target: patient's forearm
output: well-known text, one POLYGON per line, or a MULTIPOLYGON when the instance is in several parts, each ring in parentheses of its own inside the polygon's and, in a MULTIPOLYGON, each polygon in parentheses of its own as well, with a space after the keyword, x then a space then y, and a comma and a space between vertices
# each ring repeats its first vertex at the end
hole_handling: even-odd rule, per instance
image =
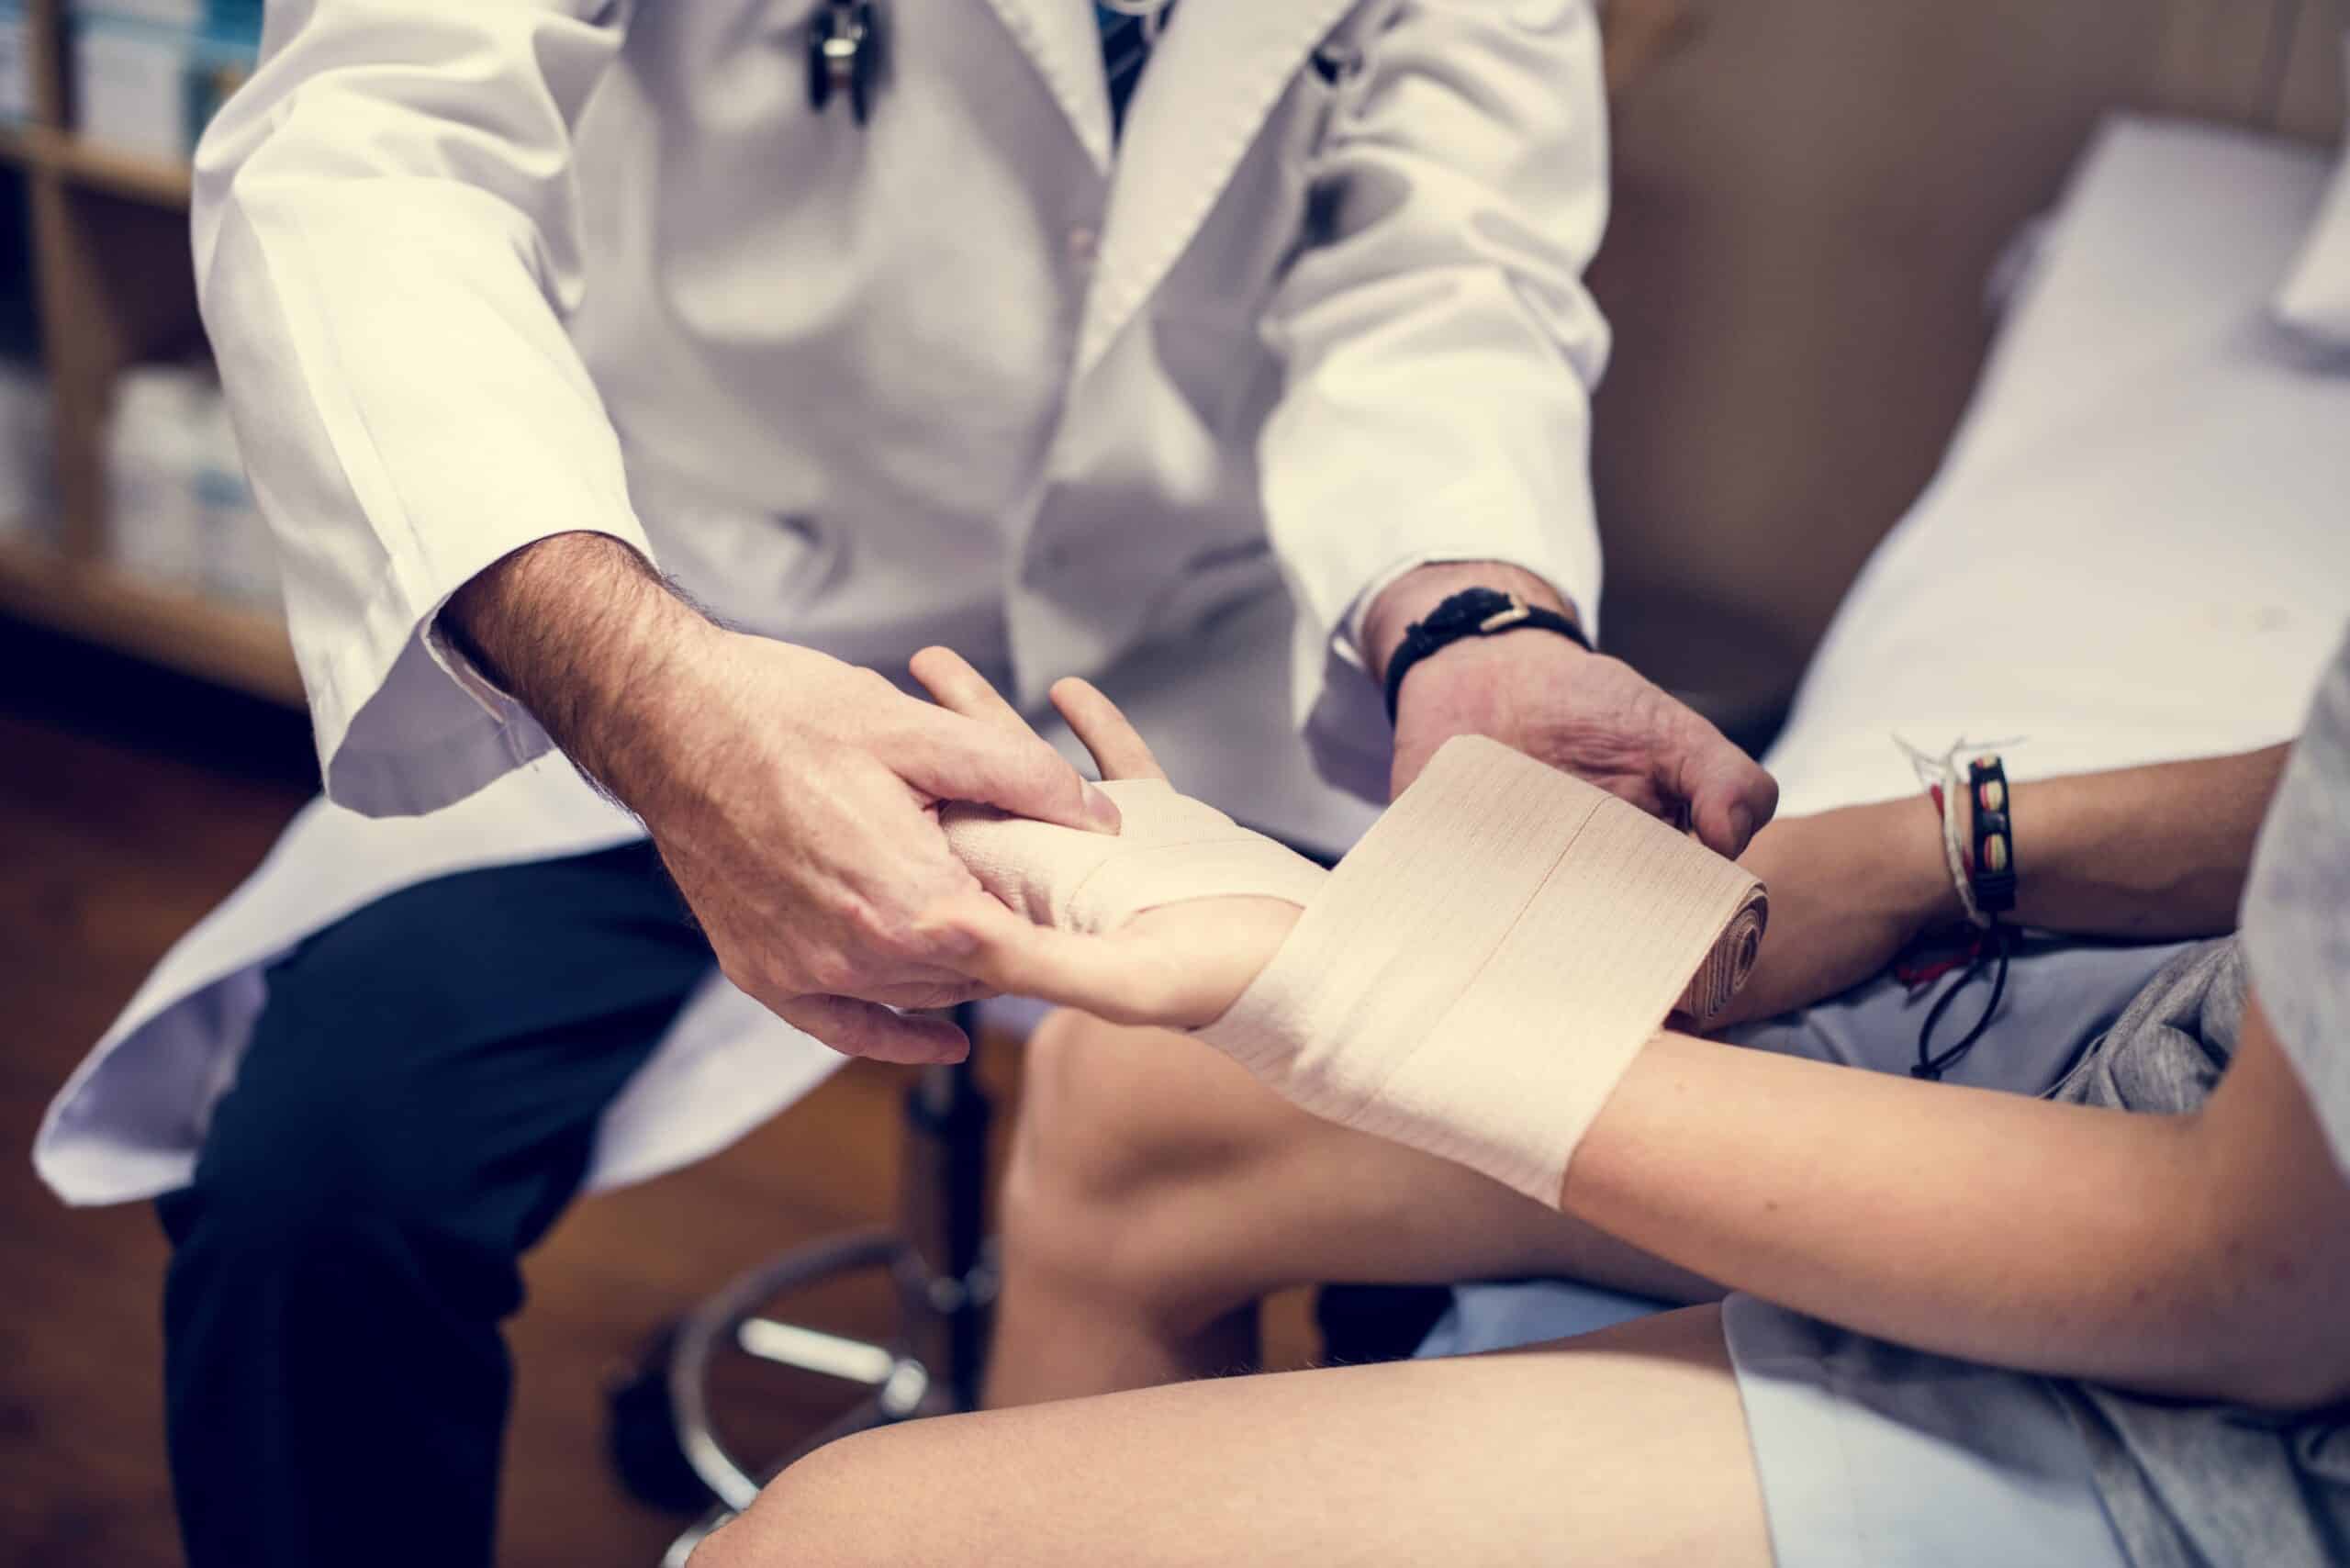
POLYGON ((2022 783, 2012 787, 2018 924, 2057 932, 2153 939, 2221 934, 2233 927, 2254 841, 2290 747, 2282 745, 2261 751, 2022 783))
POLYGON ((2196 1120, 2106 1111, 1873 1074, 1668 1034, 1652 1042, 1623 1078, 1581 1144, 1562 1186, 1561 1208, 1624 1240, 1705 1276, 1849 1327, 1928 1350, 2025 1370, 2084 1376, 2167 1393, 2249 1397, 2242 1327, 2230 1322, 2214 1274, 2252 1261, 2210 1242, 2215 1182, 2196 1120))

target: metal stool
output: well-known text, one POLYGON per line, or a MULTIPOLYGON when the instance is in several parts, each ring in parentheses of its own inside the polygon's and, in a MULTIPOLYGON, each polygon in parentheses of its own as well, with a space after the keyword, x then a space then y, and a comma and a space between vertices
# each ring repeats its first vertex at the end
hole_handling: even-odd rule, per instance
POLYGON ((634 1376, 608 1392, 613 1458, 628 1484, 648 1501, 691 1505, 716 1499, 664 1554, 663 1568, 680 1568, 699 1540, 751 1504, 764 1482, 806 1451, 858 1429, 975 1407, 996 1276, 985 1223, 985 1179, 990 1106, 978 1081, 979 1008, 966 1005, 954 1015, 972 1043, 972 1055, 961 1063, 927 1069, 906 1095, 899 1229, 858 1231, 811 1244, 742 1274, 671 1326, 634 1376), (719 1358, 731 1352, 869 1389, 856 1406, 779 1459, 751 1462, 729 1451, 713 1428, 710 1376, 719 1358), (767 1316, 778 1299, 823 1281, 869 1271, 888 1271, 900 1305, 896 1327, 887 1343, 854 1338, 767 1316))

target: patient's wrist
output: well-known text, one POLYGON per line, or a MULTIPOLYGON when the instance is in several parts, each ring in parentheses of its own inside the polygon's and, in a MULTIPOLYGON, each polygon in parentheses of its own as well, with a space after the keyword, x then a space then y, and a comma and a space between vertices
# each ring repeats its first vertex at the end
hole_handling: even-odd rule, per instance
POLYGON ((1228 1010, 1198 1033, 1306 1112, 1468 1165, 1541 1202, 1554 1202, 1574 1146, 1626 1064, 1673 1011, 1702 1020, 1718 1014, 1751 969, 1762 934, 1762 900, 1754 878, 1629 804, 1488 739, 1463 736, 1449 743, 1319 890, 1274 958, 1228 1010))
MULTIPOLYGON (((1885 836, 1893 858, 1891 875, 1897 889, 1897 906, 1908 913, 1910 935, 1968 924, 1967 910, 1950 866, 1942 815, 1930 794, 1887 803, 1887 808, 1900 814, 1897 829, 1885 836)), ((1960 842, 1967 843, 1972 824, 1972 807, 1962 789, 1956 807, 1960 842)))
MULTIPOLYGON (((1918 931, 1942 931, 1942 926, 1964 926, 1967 922, 1967 902, 1957 893, 1957 877, 1951 876, 1951 854, 1942 839, 1942 812, 1934 806, 1934 798, 1928 794, 1917 814, 1923 824, 1904 834, 1904 868, 1910 890, 1910 905, 1918 915, 1918 931)), ((1957 805, 1957 842, 1967 843, 1967 828, 1972 820, 1963 789, 1957 805)))

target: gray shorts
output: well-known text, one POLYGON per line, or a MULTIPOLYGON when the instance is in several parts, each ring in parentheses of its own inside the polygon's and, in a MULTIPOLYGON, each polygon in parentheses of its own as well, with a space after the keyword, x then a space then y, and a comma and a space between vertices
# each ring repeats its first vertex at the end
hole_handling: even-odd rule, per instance
MULTIPOLYGON (((1994 1563, 2031 1568, 2127 1568, 2075 1426, 2042 1380, 1887 1346, 1855 1351, 1859 1338, 1753 1298, 1733 1294, 1724 1305, 1725 1339, 1738 1377, 1778 1568, 1919 1568, 1994 1563)), ((2040 1095, 2064 1077, 2168 960, 2188 946, 2082 946, 2034 938, 2014 957, 2005 995, 1987 1032, 1944 1081, 2040 1095)), ((1466 1285, 1418 1352, 1425 1356, 1467 1353, 1583 1334, 1667 1305, 1559 1281, 1466 1285)), ((1906 1073, 1916 1058, 1919 1029, 1939 987, 1916 999, 1887 979, 1787 1017, 1744 1026, 1730 1036, 1742 1045, 1874 1070, 1906 1073)), ((1988 991, 1978 988, 1955 1001, 1937 1035, 1937 1046, 1954 1040, 1973 1023, 1988 991)))

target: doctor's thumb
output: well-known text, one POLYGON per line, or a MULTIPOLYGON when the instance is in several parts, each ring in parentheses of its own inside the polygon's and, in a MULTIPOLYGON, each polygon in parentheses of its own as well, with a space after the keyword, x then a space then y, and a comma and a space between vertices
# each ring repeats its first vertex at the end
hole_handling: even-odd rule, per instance
POLYGON ((1734 859, 1743 853, 1752 837, 1776 812, 1778 783, 1767 771, 1728 740, 1715 734, 1704 754, 1685 774, 1692 783, 1684 794, 1691 822, 1702 842, 1717 853, 1734 859))
POLYGON ((1033 734, 1019 734, 940 711, 890 761, 905 782, 936 800, 979 802, 1015 814, 1080 830, 1115 834, 1121 824, 1117 808, 1106 794, 1088 781, 1048 744, 1033 734))

